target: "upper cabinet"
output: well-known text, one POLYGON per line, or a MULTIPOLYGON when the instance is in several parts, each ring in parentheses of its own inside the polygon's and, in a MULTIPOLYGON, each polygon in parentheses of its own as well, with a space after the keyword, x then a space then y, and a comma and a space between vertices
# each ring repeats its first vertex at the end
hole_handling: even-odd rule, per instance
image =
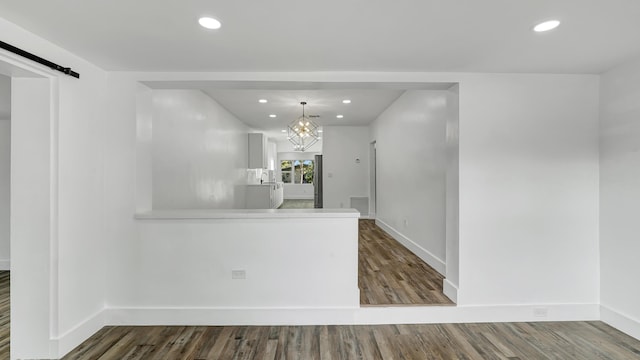
POLYGON ((250 133, 248 140, 249 152, 248 167, 250 169, 262 169, 275 170, 275 163, 277 156, 276 144, 268 141, 268 139, 263 133, 250 133))
POLYGON ((249 133, 248 144, 249 147, 248 152, 249 156, 248 163, 248 168, 251 169, 259 169, 257 168, 266 169, 267 167, 267 140, 265 135, 261 133, 249 133))

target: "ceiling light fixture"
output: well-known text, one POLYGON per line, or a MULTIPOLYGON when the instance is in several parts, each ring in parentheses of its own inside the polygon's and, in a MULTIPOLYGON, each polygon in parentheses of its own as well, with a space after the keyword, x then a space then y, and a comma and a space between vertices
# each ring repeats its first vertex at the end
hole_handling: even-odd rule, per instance
POLYGON ((263 104, 268 102, 268 100, 266 99, 259 99, 258 101, 259 103, 263 103, 263 104))
POLYGON ((336 115, 336 118, 341 119, 344 117, 343 115, 339 114, 340 115, 336 115))
POLYGON ((294 150, 300 151, 304 151, 316 143, 319 139, 319 133, 318 135, 319 126, 307 116, 305 115, 304 108, 307 103, 305 102, 301 102, 302 108, 302 116, 291 122, 288 126, 288 139, 294 146, 294 150))
POLYGON ((560 21, 556 20, 550 20, 538 24, 532 29, 536 32, 543 32, 548 31, 554 29, 560 25, 560 21))
POLYGON ((275 114, 270 114, 269 117, 271 118, 275 118, 278 116, 275 114))
POLYGON ((346 99, 341 102, 344 104, 350 104, 351 102, 351 100, 350 99, 346 99))
POLYGON ((280 131, 283 133, 286 133, 287 131, 288 130, 284 129, 280 131))
POLYGON ((208 29, 219 29, 221 26, 221 22, 216 19, 209 17, 201 17, 198 21, 201 26, 208 29))

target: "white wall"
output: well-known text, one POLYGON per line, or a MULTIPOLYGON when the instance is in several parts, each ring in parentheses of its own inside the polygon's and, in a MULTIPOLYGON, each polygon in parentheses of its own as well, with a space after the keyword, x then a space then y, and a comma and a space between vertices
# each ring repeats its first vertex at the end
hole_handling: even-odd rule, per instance
POLYGON ((247 179, 248 153, 248 127, 216 102, 199 90, 153 90, 153 209, 244 208, 247 179))
POLYGON ((136 99, 136 145, 137 149, 136 154, 136 208, 137 212, 151 211, 153 207, 153 121, 153 113, 154 109, 153 102, 153 90, 142 84, 137 84, 136 99))
POLYGON ((548 303, 597 304, 599 296, 598 223, 598 76, 583 75, 479 75, 470 77, 460 84, 459 176, 460 180, 460 279, 459 304, 543 304, 548 303))
POLYGON ((601 79, 600 156, 600 235, 601 295, 602 315, 604 320, 640 339, 640 288, 636 284, 636 279, 640 271, 640 263, 637 256, 640 252, 640 242, 638 236, 640 229, 638 218, 640 209, 640 60, 635 60, 614 69, 604 74, 601 79))
POLYGON ((314 308, 335 307, 352 308, 360 305, 357 278, 358 247, 357 242, 357 219, 353 213, 350 218, 325 216, 321 218, 295 217, 259 218, 259 214, 253 214, 257 218, 182 220, 139 220, 139 258, 136 272, 130 274, 130 282, 134 283, 136 292, 127 294, 126 309, 178 308, 314 308), (246 279, 234 280, 231 273, 235 270, 245 270, 246 279), (273 237, 265 237, 265 234, 278 234, 273 237))
MULTIPOLYGON (((350 208, 351 197, 369 197, 369 145, 370 141, 369 134, 369 126, 325 126, 323 136, 323 208, 350 208)), ((369 214, 360 214, 364 217, 369 214)))
POLYGON ((10 163, 11 157, 10 153, 11 141, 11 125, 10 121, 11 97, 11 78, 6 76, 0 75, 0 270, 9 270, 10 266, 10 163))
POLYGON ((406 91, 376 119, 372 125, 371 139, 376 141, 377 167, 377 208, 376 221, 396 238, 403 243, 438 271, 444 273, 445 267, 446 230, 445 225, 446 208, 445 204, 446 150, 445 141, 447 120, 449 115, 447 91, 406 91))

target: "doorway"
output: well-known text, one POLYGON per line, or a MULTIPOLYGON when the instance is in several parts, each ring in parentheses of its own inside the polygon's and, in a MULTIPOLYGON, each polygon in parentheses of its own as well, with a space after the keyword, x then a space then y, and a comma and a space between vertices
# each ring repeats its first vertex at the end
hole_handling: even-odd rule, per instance
POLYGON ((10 268, 10 185, 11 151, 11 78, 0 74, 0 271, 8 271, 10 268))
POLYGON ((9 231, 10 265, 9 297, 10 319, 7 324, 10 329, 10 340, 11 358, 48 358, 57 357, 56 350, 51 347, 52 340, 58 337, 57 309, 58 305, 57 269, 55 265, 57 242, 57 145, 57 77, 26 60, 0 52, 0 74, 11 80, 10 169, 9 209, 11 224, 9 231))
POLYGON ((10 323, 10 218, 11 142, 11 78, 0 74, 0 358, 9 358, 10 323))

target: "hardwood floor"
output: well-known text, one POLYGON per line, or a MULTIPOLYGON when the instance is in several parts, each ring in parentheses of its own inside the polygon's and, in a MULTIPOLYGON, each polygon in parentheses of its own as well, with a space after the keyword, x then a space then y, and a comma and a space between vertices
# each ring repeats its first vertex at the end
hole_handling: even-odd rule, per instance
POLYGON ((0 271, 0 359, 9 359, 10 349, 9 350, 10 342, 10 271, 0 271))
POLYGON ((324 326, 246 327, 105 327, 65 357, 65 360, 106 359, 257 359, 428 359, 508 359, 512 360, 555 359, 569 360, 610 359, 640 359, 640 342, 600 322, 578 322, 552 323, 453 324, 429 325, 324 326))
POLYGON ((442 285, 444 277, 377 226, 373 220, 359 220, 359 274, 358 279, 360 291, 360 305, 454 305, 443 293, 442 285))

